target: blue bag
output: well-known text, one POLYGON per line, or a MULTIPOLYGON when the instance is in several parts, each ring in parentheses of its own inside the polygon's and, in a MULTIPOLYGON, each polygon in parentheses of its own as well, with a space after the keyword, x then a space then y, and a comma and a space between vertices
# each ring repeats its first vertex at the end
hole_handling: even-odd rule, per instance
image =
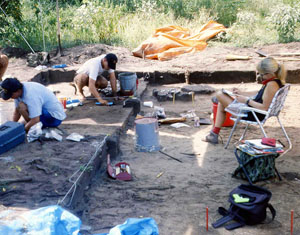
POLYGON ((97 234, 100 235, 159 235, 159 233, 157 225, 154 219, 152 218, 146 218, 140 219, 134 218, 130 218, 126 220, 124 224, 118 225, 112 228, 109 233, 103 234, 97 234))

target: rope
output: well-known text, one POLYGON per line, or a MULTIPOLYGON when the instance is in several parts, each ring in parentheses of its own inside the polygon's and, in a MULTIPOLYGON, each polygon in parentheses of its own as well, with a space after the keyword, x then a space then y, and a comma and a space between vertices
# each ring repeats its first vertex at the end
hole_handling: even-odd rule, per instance
POLYGON ((71 187, 63 198, 63 199, 58 201, 57 205, 61 205, 67 197, 72 191, 73 189, 73 192, 70 200, 67 206, 70 206, 73 200, 73 198, 75 194, 77 186, 77 184, 83 174, 87 168, 91 163, 97 156, 99 151, 103 149, 102 148, 105 143, 108 136, 107 134, 104 139, 102 141, 97 147, 96 151, 94 154, 85 166, 81 173, 80 174, 75 181, 72 180, 74 176, 80 172, 80 168, 69 178, 69 182, 73 182, 72 186, 71 187))
POLYGON ((1 10, 7 18, 10 23, 14 26, 17 31, 21 36, 29 47, 34 54, 35 52, 28 42, 23 35, 12 21, 10 21, 10 18, 9 20, 8 16, 1 6, 0 7, 1 10))

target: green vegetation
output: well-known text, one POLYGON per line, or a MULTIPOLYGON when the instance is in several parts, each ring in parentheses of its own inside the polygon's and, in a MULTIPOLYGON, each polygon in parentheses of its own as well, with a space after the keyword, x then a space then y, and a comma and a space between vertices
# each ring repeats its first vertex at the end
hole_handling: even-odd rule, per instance
MULTIPOLYGON (((227 32, 219 35, 211 41, 210 45, 215 46, 221 43, 233 46, 244 47, 283 42, 300 41, 300 0, 60 0, 61 41, 64 48, 87 43, 103 43, 125 47, 133 49, 152 34, 155 28, 171 25, 177 25, 191 29, 192 34, 197 33, 203 24, 212 19, 223 24, 228 28, 227 32)), ((20 0, 14 1, 0 0, 0 5, 10 17, 6 17, 0 10, 0 47, 11 46, 29 49, 18 31, 21 32, 36 51, 43 50, 43 27, 46 50, 51 50, 57 47, 57 34, 55 1, 37 0, 20 0)))

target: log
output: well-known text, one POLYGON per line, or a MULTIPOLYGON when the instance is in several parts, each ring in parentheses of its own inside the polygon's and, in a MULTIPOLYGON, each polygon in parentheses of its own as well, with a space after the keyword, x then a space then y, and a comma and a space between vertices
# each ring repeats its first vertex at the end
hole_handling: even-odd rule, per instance
POLYGON ((25 178, 13 179, 1 179, 0 181, 0 185, 7 184, 15 183, 20 182, 31 182, 32 180, 32 178, 30 177, 23 177, 25 178))
POLYGON ((157 121, 161 124, 171 124, 179 122, 185 122, 186 120, 186 118, 184 117, 180 117, 182 118, 171 118, 161 119, 157 121))
POLYGON ((239 60, 249 60, 253 57, 248 56, 234 55, 230 54, 226 56, 226 60, 230 61, 239 60))

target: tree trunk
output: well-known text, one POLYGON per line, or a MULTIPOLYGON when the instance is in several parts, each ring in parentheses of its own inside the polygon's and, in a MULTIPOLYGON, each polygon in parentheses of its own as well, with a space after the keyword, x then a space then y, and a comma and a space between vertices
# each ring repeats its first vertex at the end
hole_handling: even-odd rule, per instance
POLYGON ((57 21, 57 33, 58 45, 57 49, 56 54, 57 55, 63 56, 63 53, 61 45, 60 34, 60 26, 59 13, 59 9, 58 0, 56 0, 56 5, 57 21))

